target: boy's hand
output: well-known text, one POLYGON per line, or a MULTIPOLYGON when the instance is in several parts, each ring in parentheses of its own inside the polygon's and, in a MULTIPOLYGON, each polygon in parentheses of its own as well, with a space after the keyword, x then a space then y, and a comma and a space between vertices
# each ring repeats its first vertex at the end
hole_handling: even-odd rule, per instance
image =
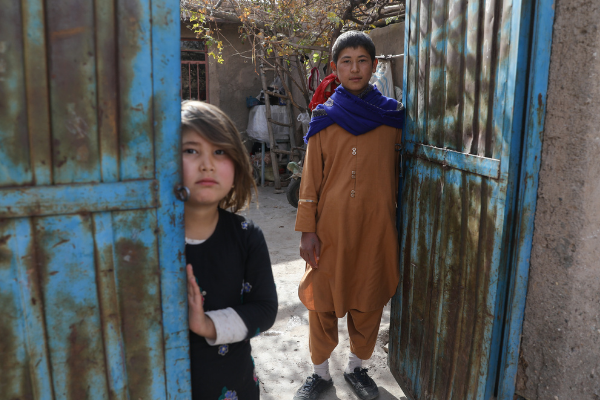
POLYGON ((193 269, 191 264, 186 265, 187 279, 188 305, 188 311, 189 329, 200 336, 213 340, 216 339, 216 330, 213 322, 205 313, 203 307, 204 299, 201 293, 195 277, 193 273, 193 269))
POLYGON ((310 265, 314 268, 318 268, 318 263, 320 256, 320 242, 318 236, 313 232, 303 232, 301 238, 300 247, 299 245, 300 253, 301 257, 310 265))

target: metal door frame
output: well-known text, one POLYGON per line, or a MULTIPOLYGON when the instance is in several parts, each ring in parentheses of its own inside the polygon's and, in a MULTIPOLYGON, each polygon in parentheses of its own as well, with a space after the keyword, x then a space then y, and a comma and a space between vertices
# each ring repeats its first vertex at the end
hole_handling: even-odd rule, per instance
MULTIPOLYGON (((191 387, 188 328, 187 299, 180 297, 185 291, 184 267, 185 261, 181 252, 183 236, 183 204, 175 197, 173 182, 179 182, 181 178, 181 143, 178 134, 174 144, 167 135, 155 135, 154 153, 155 157, 155 178, 159 183, 157 190, 158 207, 156 211, 157 224, 159 228, 158 237, 159 262, 161 274, 161 298, 165 353, 167 399, 187 399, 191 394, 191 387), (172 175, 175 170, 178 176, 172 175)), ((153 96, 154 132, 181 132, 181 101, 179 90, 181 86, 180 41, 180 24, 173 22, 178 20, 180 14, 179 3, 172 0, 152 0, 152 34, 153 96), (165 63, 165 54, 170 54, 169 61, 165 63)))
POLYGON ((514 246, 510 255, 509 264, 512 268, 509 278, 507 304, 503 328, 504 334, 501 346, 498 392, 497 400, 512 400, 514 396, 527 289, 534 225, 542 151, 542 143, 547 100, 547 95, 555 4, 555 0, 535 0, 534 5, 531 36, 531 47, 529 55, 529 68, 522 150, 520 164, 521 168, 518 185, 516 214, 513 225, 513 239, 514 246))

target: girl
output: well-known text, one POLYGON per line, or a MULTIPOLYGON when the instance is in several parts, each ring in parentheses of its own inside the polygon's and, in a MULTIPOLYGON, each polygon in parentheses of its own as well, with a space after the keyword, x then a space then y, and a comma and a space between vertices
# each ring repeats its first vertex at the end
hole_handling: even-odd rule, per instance
POLYGON ((276 316, 278 303, 267 246, 260 228, 235 213, 250 203, 252 188, 256 189, 252 175, 252 168, 239 134, 231 120, 215 106, 197 101, 184 101, 182 105, 182 149, 184 186, 189 189, 189 197, 185 204, 186 261, 187 265, 192 391, 193 399, 223 400, 228 399, 250 400, 260 398, 249 339, 272 327, 276 316))

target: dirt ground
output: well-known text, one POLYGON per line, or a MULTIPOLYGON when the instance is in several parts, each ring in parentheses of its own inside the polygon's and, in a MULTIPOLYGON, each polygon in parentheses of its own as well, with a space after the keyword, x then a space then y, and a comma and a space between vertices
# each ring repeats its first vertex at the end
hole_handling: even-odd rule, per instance
MULTIPOLYGON (((259 208, 254 201, 250 208, 240 213, 259 225, 263 231, 268 245, 279 299, 279 309, 277 318, 273 327, 252 340, 253 352, 261 385, 261 397, 266 400, 283 399, 291 399, 298 388, 313 371, 308 349, 308 317, 307 310, 298 299, 297 288, 304 271, 305 265, 298 252, 300 233, 294 231, 296 209, 288 204, 285 193, 275 195, 273 187, 259 188, 258 202, 259 208)), ((387 354, 383 348, 389 323, 390 310, 388 305, 384 310, 379 337, 373 356, 363 364, 379 387, 381 400, 407 400, 387 367, 387 354)), ((334 388, 328 391, 321 399, 327 400, 340 399, 357 399, 342 376, 349 351, 346 317, 339 322, 339 343, 330 360, 330 369, 334 382, 334 388)))

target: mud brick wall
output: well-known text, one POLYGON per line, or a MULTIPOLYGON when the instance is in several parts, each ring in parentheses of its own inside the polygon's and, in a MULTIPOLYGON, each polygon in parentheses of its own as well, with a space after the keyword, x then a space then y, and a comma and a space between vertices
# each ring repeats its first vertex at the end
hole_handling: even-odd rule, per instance
MULTIPOLYGON (((237 24, 223 24, 221 32, 225 38, 223 42, 224 47, 222 51, 223 63, 219 64, 213 57, 209 56, 209 69, 208 73, 209 85, 208 102, 219 107, 232 119, 239 131, 246 131, 248 120, 249 110, 246 106, 246 97, 250 96, 257 97, 260 93, 261 88, 260 76, 251 60, 252 49, 249 43, 241 40, 237 24)), ((188 37, 193 38, 197 35, 187 27, 193 24, 189 22, 182 22, 181 34, 183 38, 188 37)), ((268 76, 268 83, 272 82, 272 77, 268 76)))
MULTIPOLYGON (((381 28, 378 28, 370 31, 369 35, 373 41, 376 47, 376 55, 396 55, 404 53, 404 43, 405 23, 401 22, 381 28)), ((396 58, 392 58, 392 76, 394 85, 403 88, 403 73, 404 57, 398 57, 396 58)))
POLYGON ((543 142, 542 159, 528 291, 516 392, 528 400, 600 400, 600 29, 600 3, 596 0, 556 0, 547 109, 543 142))

